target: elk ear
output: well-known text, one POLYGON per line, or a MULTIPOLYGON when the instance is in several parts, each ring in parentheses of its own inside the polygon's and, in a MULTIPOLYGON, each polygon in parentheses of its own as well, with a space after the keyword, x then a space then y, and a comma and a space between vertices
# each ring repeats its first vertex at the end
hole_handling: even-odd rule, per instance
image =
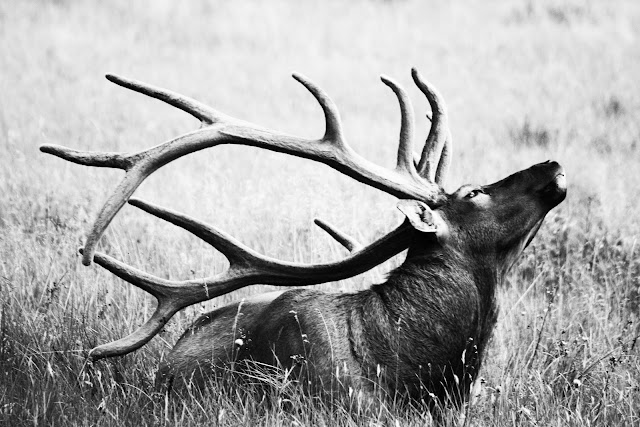
POLYGON ((397 205, 398 209, 405 215, 415 229, 421 232, 428 233, 435 233, 439 240, 443 239, 446 235, 447 231, 447 227, 439 213, 434 211, 423 202, 415 200, 400 200, 397 205))

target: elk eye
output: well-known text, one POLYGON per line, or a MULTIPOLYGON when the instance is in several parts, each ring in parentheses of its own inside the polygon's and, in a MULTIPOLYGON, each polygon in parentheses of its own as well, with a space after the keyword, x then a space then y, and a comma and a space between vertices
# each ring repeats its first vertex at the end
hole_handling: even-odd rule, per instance
POLYGON ((465 196, 465 198, 470 199, 475 197, 479 194, 484 194, 484 191, 481 189, 475 189, 471 191, 465 196))

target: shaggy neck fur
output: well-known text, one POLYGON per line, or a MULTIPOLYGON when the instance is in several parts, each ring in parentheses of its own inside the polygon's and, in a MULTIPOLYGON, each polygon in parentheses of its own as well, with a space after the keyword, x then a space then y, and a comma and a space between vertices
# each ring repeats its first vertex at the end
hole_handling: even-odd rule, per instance
POLYGON ((483 353, 496 321, 497 311, 494 295, 499 279, 496 269, 487 267, 496 263, 472 260, 433 244, 422 243, 411 248, 404 263, 392 272, 385 283, 374 286, 363 294, 364 303, 358 317, 364 333, 362 337, 353 337, 352 343, 364 338, 365 344, 354 349, 366 373, 383 371, 386 384, 390 389, 408 393, 414 398, 428 398, 430 392, 439 399, 451 399, 460 402, 465 400, 471 383, 481 365, 483 353))

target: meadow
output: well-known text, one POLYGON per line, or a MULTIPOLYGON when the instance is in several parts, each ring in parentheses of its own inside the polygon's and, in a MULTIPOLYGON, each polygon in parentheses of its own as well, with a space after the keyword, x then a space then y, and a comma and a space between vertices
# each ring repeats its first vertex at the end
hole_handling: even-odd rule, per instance
MULTIPOLYGON (((148 318, 154 309, 154 299, 96 266, 83 267, 76 251, 102 203, 121 178, 121 171, 78 166, 39 152, 39 144, 52 143, 86 150, 137 151, 197 128, 197 121, 174 108, 113 85, 102 77, 108 72, 134 78, 190 95, 232 116, 300 136, 315 137, 323 132, 322 112, 308 93, 289 76, 293 70, 304 74, 326 90, 339 107, 349 143, 365 157, 387 168, 395 163, 399 117, 395 96, 377 79, 381 72, 400 81, 411 93, 422 138, 427 135, 427 103, 412 84, 409 71, 414 66, 440 89, 449 107, 454 149, 448 191, 468 182, 488 183, 548 158, 559 162, 567 169, 568 198, 551 213, 498 294, 501 309, 498 325, 472 398, 462 413, 448 413, 448 425, 535 426, 640 425, 640 260, 640 184, 640 3, 634 0, 454 1, 447 2, 407 0, 191 2, 151 1, 4 1, 0 5, 0 425, 249 425, 429 425, 429 417, 421 408, 406 409, 385 398, 372 405, 329 406, 300 394, 286 376, 272 379, 273 403, 267 406, 248 395, 207 390, 171 400, 153 390, 157 364, 184 330, 201 312, 270 288, 256 285, 184 310, 147 346, 127 356, 90 363, 85 356, 92 347, 125 336, 148 318)), ((346 253, 311 222, 316 216, 329 221, 366 243, 400 223, 394 199, 355 182, 317 163, 252 148, 223 146, 184 157, 159 170, 136 191, 136 196, 219 226, 259 252, 289 261, 316 262, 338 259, 346 253)), ((175 279, 207 277, 225 269, 225 258, 189 234, 133 208, 125 206, 102 239, 100 250, 155 275, 175 279)), ((381 281, 400 257, 350 280, 318 286, 329 291, 353 291, 381 281)))

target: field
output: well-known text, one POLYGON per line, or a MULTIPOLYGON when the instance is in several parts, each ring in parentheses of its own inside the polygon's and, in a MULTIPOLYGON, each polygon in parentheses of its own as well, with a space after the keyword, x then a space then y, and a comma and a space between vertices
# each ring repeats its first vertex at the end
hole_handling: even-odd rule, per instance
MULTIPOLYGON (((121 171, 77 166, 39 152, 39 144, 52 143, 85 150, 133 151, 149 147, 198 127, 198 123, 178 110, 109 83, 102 76, 108 72, 135 78, 192 96, 232 116, 297 135, 315 137, 323 132, 322 110, 290 74, 301 71, 327 91, 340 109, 348 140, 358 153, 387 168, 395 163, 399 117, 396 99, 377 77, 382 73, 394 77, 411 92, 422 140, 427 133, 426 102, 410 80, 409 69, 414 66, 440 89, 448 104, 455 147, 448 191, 466 182, 488 183, 548 158, 567 168, 568 198, 548 215, 542 228, 499 292, 500 320, 471 402, 461 414, 449 413, 449 425, 556 425, 561 426, 640 425, 640 266, 638 242, 640 231, 640 3, 634 0, 601 2, 585 0, 450 2, 406 0, 253 1, 129 2, 6 0, 0 3, 0 425, 423 425, 429 421, 424 411, 399 407, 387 399, 370 406, 327 406, 299 394, 286 378, 273 378, 274 404, 265 405, 246 395, 219 394, 215 390, 171 400, 153 391, 156 365, 186 327, 202 312, 268 288, 256 285, 183 311, 145 348, 121 358, 88 363, 85 355, 94 346, 127 335, 152 313, 155 300, 96 266, 83 267, 76 252, 102 203, 121 178, 121 171)), ((135 195, 219 226, 260 252, 285 260, 316 262, 342 258, 346 253, 312 224, 316 216, 327 220, 367 243, 401 222, 393 198, 353 181, 320 164, 252 148, 222 146, 182 158, 156 172, 135 195)), ((189 234, 130 207, 125 207, 108 229, 99 249, 155 275, 175 279, 207 277, 225 269, 225 258, 189 234)), ((402 256, 368 273, 320 288, 347 292, 381 281, 402 256)))

